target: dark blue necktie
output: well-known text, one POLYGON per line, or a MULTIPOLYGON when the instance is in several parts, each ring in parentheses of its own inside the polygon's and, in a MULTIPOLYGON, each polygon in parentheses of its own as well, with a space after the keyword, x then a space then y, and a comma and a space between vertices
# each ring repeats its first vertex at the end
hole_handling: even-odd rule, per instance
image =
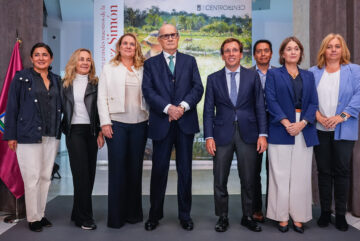
POLYGON ((238 72, 230 72, 231 77, 231 81, 230 85, 231 83, 230 92, 230 98, 234 106, 236 105, 237 97, 237 89, 235 77, 237 73, 238 72))

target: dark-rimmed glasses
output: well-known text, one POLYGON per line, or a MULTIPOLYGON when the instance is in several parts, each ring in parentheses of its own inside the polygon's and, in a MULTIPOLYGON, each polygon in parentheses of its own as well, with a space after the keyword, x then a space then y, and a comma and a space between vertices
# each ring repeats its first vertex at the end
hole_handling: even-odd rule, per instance
POLYGON ((170 39, 171 36, 171 39, 175 39, 178 38, 179 34, 180 33, 172 33, 170 34, 164 34, 159 36, 159 38, 167 40, 170 39))

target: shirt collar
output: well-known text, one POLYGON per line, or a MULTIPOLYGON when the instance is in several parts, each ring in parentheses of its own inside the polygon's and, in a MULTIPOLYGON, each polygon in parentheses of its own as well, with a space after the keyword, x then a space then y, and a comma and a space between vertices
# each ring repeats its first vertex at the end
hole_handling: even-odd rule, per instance
POLYGON ((234 71, 230 71, 226 66, 225 69, 226 74, 230 74, 231 72, 235 72, 240 73, 240 66, 234 71))
POLYGON ((163 54, 166 60, 167 59, 168 59, 169 56, 174 56, 175 59, 176 57, 177 51, 172 55, 164 51, 163 50, 163 54))
MULTIPOLYGON (((255 65, 256 67, 257 72, 259 69, 257 64, 255 65)), ((269 63, 269 67, 268 70, 271 69, 271 65, 269 63)))

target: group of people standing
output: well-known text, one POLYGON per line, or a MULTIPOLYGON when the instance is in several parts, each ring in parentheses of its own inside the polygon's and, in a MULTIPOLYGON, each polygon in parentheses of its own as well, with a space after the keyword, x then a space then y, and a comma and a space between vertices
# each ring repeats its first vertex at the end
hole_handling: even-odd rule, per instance
MULTIPOLYGON (((128 33, 123 35, 116 44, 116 53, 114 58, 104 66, 100 78, 96 77, 94 62, 90 50, 78 49, 72 55, 66 67, 64 80, 50 71, 53 54, 49 46, 43 43, 34 44, 30 56, 34 67, 17 72, 11 84, 6 112, 4 137, 12 150, 16 151, 24 183, 27 218, 30 230, 37 231, 53 225, 45 216, 45 208, 52 167, 56 156, 61 131, 65 134, 74 186, 74 199, 71 220, 82 229, 96 230, 92 209, 91 196, 95 178, 97 150, 107 143, 109 164, 108 209, 107 227, 119 228, 128 223, 143 222, 142 199, 142 168, 145 145, 148 137, 153 140, 153 149, 150 191, 150 212, 144 228, 149 231, 156 229, 163 216, 164 200, 171 153, 174 147, 176 152, 176 168, 178 175, 178 218, 183 229, 191 230, 195 227, 191 217, 192 153, 194 134, 200 131, 196 107, 203 94, 204 90, 195 58, 178 51, 179 33, 174 25, 165 24, 159 29, 158 40, 163 52, 145 61, 135 35, 128 33)), ((269 66, 272 54, 272 43, 266 39, 255 42, 253 54, 257 64, 250 70, 239 65, 243 54, 243 44, 235 38, 228 38, 221 45, 220 52, 225 64, 224 68, 208 76, 203 113, 206 150, 213 156, 215 213, 219 218, 215 226, 215 231, 224 232, 229 227, 227 182, 234 153, 236 153, 239 176, 241 180, 242 225, 255 232, 262 231, 258 222, 264 222, 265 217, 277 221, 280 232, 288 232, 291 217, 295 232, 304 233, 303 223, 312 219, 311 168, 313 149, 317 160, 321 208, 321 215, 318 221, 320 227, 329 226, 331 214, 332 191, 334 187, 336 226, 339 230, 346 231, 348 227, 345 217, 349 186, 350 164, 352 149, 358 137, 358 116, 360 109, 360 66, 350 63, 350 53, 343 38, 336 34, 329 34, 323 41, 319 51, 317 64, 308 71, 299 68, 304 52, 303 46, 296 37, 285 38, 280 47, 279 52, 281 68, 269 66), (262 202, 260 173, 263 154, 266 148, 268 153, 265 159, 268 173, 268 188, 266 202, 266 216, 262 211, 262 202)))

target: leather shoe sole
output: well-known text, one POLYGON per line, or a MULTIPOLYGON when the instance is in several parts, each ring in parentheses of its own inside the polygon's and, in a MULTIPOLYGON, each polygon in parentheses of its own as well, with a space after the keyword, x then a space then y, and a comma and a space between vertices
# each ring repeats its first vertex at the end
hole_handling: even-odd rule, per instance
POLYGON ((145 230, 150 231, 155 230, 159 223, 158 221, 153 221, 149 220, 145 222, 145 230))
POLYGON ((256 232, 261 232, 262 230, 262 229, 255 221, 251 220, 242 219, 241 224, 242 225, 246 227, 250 230, 256 232))
POLYGON ((37 232, 41 232, 42 230, 42 226, 40 221, 36 221, 34 222, 29 222, 29 229, 32 231, 37 232))
POLYGON ((40 222, 43 228, 44 227, 52 227, 52 223, 45 217, 43 217, 40 221, 40 222))
POLYGON ((229 225, 228 220, 220 219, 219 219, 215 226, 215 231, 218 232, 223 232, 227 231, 227 229, 229 225))
POLYGON ((194 226, 194 224, 192 220, 184 221, 185 220, 180 220, 180 225, 181 223, 182 228, 188 231, 189 231, 193 230, 194 226))

